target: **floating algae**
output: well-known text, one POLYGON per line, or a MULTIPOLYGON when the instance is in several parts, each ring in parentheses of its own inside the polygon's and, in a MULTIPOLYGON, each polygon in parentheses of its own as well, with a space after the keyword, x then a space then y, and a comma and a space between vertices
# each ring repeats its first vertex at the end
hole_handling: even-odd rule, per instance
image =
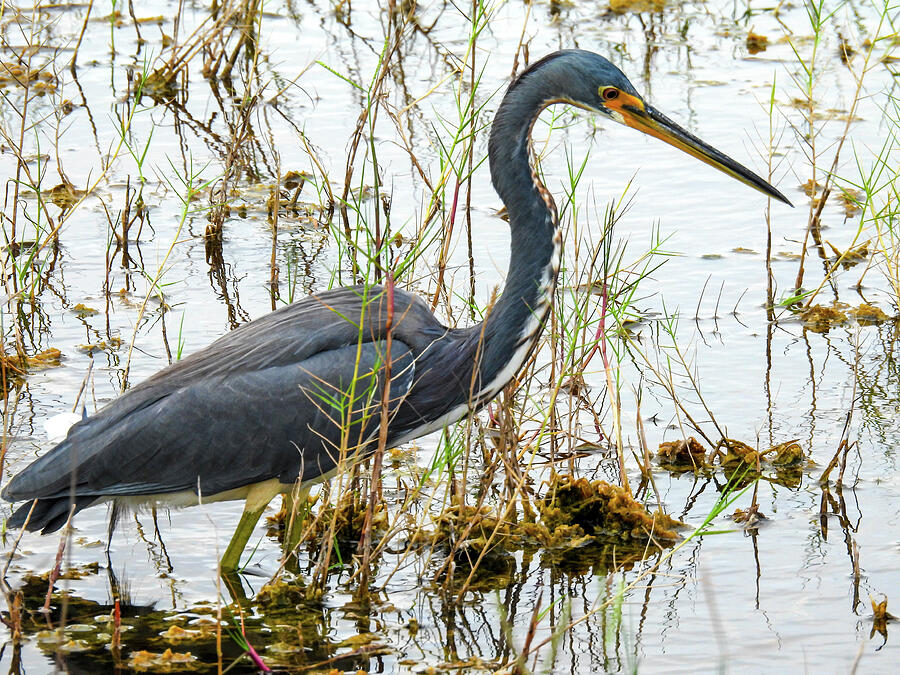
POLYGON ((36 370, 60 366, 61 350, 54 348, 49 348, 32 356, 6 355, 0 356, 0 360, 4 369, 10 369, 18 373, 22 373, 26 370, 36 370))
POLYGON ((798 466, 803 463, 805 456, 802 449, 797 440, 792 440, 772 447, 762 453, 766 459, 770 454, 775 456, 768 460, 775 466, 790 467, 798 466))
POLYGON ((165 631, 160 633, 160 637, 167 641, 172 642, 191 641, 201 639, 204 635, 203 631, 199 630, 186 629, 177 625, 172 625, 165 631))
POLYGON ((779 444, 759 452, 740 440, 722 438, 716 446, 711 461, 720 465, 727 475, 733 477, 737 476, 742 484, 758 477, 790 487, 799 485, 806 462, 806 455, 796 439, 779 444), (768 475, 774 469, 774 475, 768 475))
POLYGON ((570 476, 558 476, 551 481, 546 497, 537 502, 542 522, 552 536, 561 529, 567 538, 574 536, 582 540, 586 537, 598 541, 615 541, 620 543, 643 547, 651 541, 664 545, 673 545, 679 537, 674 529, 681 525, 678 521, 658 511, 652 514, 621 487, 601 481, 590 482, 585 478, 574 478, 570 476))
POLYGON ((62 354, 59 349, 49 348, 32 356, 11 354, 7 355, 0 354, 0 369, 5 386, 3 393, 4 398, 10 390, 22 384, 26 373, 60 366, 60 361, 62 354))
POLYGON ((693 437, 660 443, 657 455, 660 465, 670 471, 714 471, 717 465, 730 475, 740 472, 751 479, 762 473, 764 468, 774 468, 777 475, 777 482, 786 482, 793 483, 799 476, 806 461, 806 455, 796 439, 779 444, 762 451, 758 451, 749 445, 739 440, 726 438, 720 440, 707 458, 704 447, 693 437), (794 477, 791 472, 799 474, 794 477))
POLYGON ((506 587, 511 581, 515 568, 515 560, 509 551, 519 547, 520 538, 512 536, 517 525, 505 521, 496 516, 490 507, 485 506, 453 505, 442 512, 435 521, 436 529, 430 535, 431 545, 438 545, 454 552, 455 564, 466 570, 475 569, 475 573, 468 585, 471 589, 486 590, 506 587))
POLYGON ((686 439, 680 439, 660 443, 657 454, 660 463, 668 468, 679 469, 694 469, 706 466, 706 450, 693 436, 686 439))
POLYGON ((748 52, 752 55, 765 51, 767 49, 769 42, 767 36, 754 33, 755 32, 750 31, 747 36, 746 41, 748 52))
POLYGON ((814 305, 801 312, 800 317, 805 327, 814 332, 825 333, 833 327, 845 323, 848 319, 846 313, 841 309, 847 306, 837 302, 834 306, 814 305))
MULTIPOLYGON (((322 505, 316 515, 308 514, 306 519, 311 521, 309 525, 303 524, 304 529, 310 528, 305 540, 312 551, 317 549, 326 541, 331 539, 339 546, 343 560, 349 560, 361 539, 365 524, 368 501, 368 490, 355 489, 346 491, 335 503, 327 501, 322 505)), ((378 501, 373 506, 372 520, 371 525, 373 534, 384 531, 388 525, 387 513, 382 502, 378 501)))
POLYGON ((713 459, 724 467, 732 467, 736 465, 745 464, 752 468, 764 463, 782 467, 793 467, 801 465, 805 457, 801 447, 796 439, 769 448, 760 452, 739 440, 722 438, 715 448, 713 459))
POLYGON ((305 602, 306 598, 305 588, 301 584, 289 582, 279 578, 268 583, 260 589, 255 599, 260 608, 266 612, 274 609, 293 608, 305 602))
POLYGON ((16 62, 0 62, 0 89, 19 87, 25 88, 30 85, 30 91, 35 94, 42 95, 55 92, 58 81, 49 67, 32 68, 22 63, 16 62))
POLYGON ((182 672, 199 669, 202 664, 189 652, 180 653, 167 649, 161 653, 155 653, 147 651, 132 652, 128 665, 131 669, 140 672, 182 672))
POLYGON ((865 303, 861 303, 858 307, 849 309, 849 313, 859 324, 864 326, 873 325, 890 320, 890 318, 881 308, 865 303))
POLYGON ((41 192, 42 198, 51 202, 62 210, 70 209, 85 197, 87 191, 81 190, 76 188, 67 181, 49 189, 41 192))

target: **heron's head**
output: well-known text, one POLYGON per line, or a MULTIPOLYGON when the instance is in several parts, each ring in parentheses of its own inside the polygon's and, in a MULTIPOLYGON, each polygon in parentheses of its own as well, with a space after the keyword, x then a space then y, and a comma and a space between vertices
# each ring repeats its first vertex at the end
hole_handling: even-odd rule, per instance
POLYGON ((745 167, 695 136, 646 103, 620 69, 601 56, 582 50, 567 50, 546 57, 544 67, 535 68, 536 72, 546 73, 550 86, 567 94, 559 99, 591 111, 599 113, 615 121, 659 139, 689 154, 771 197, 790 205, 789 200, 766 181, 745 167))

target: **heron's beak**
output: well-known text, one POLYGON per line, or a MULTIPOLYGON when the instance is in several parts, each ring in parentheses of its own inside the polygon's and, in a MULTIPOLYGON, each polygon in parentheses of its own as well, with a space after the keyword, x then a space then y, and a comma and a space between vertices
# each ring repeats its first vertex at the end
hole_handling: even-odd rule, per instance
POLYGON ((617 99, 605 103, 607 108, 618 114, 620 121, 629 126, 661 140, 687 153, 767 195, 793 207, 788 199, 764 179, 687 131, 658 111, 647 105, 639 98, 621 92, 617 99))

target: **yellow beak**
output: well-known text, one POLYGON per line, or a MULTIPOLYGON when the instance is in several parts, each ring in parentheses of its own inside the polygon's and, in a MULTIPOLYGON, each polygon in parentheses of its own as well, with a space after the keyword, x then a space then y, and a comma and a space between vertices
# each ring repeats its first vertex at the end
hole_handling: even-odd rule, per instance
POLYGON ((646 105, 640 98, 621 92, 617 98, 603 103, 624 124, 663 141, 710 165, 765 194, 786 204, 793 206, 788 199, 764 179, 687 131, 658 111, 646 105))

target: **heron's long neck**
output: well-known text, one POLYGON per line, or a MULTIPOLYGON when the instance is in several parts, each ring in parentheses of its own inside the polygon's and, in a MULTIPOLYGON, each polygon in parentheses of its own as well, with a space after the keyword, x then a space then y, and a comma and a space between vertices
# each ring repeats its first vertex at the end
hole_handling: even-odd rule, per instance
POLYGON ((511 233, 510 261, 504 290, 481 328, 482 339, 481 378, 484 387, 501 388, 515 375, 537 341, 550 307, 559 269, 561 245, 556 208, 549 194, 537 178, 530 162, 531 128, 539 113, 555 97, 535 78, 527 78, 508 91, 493 122, 489 145, 489 158, 493 184, 507 209, 511 233))

